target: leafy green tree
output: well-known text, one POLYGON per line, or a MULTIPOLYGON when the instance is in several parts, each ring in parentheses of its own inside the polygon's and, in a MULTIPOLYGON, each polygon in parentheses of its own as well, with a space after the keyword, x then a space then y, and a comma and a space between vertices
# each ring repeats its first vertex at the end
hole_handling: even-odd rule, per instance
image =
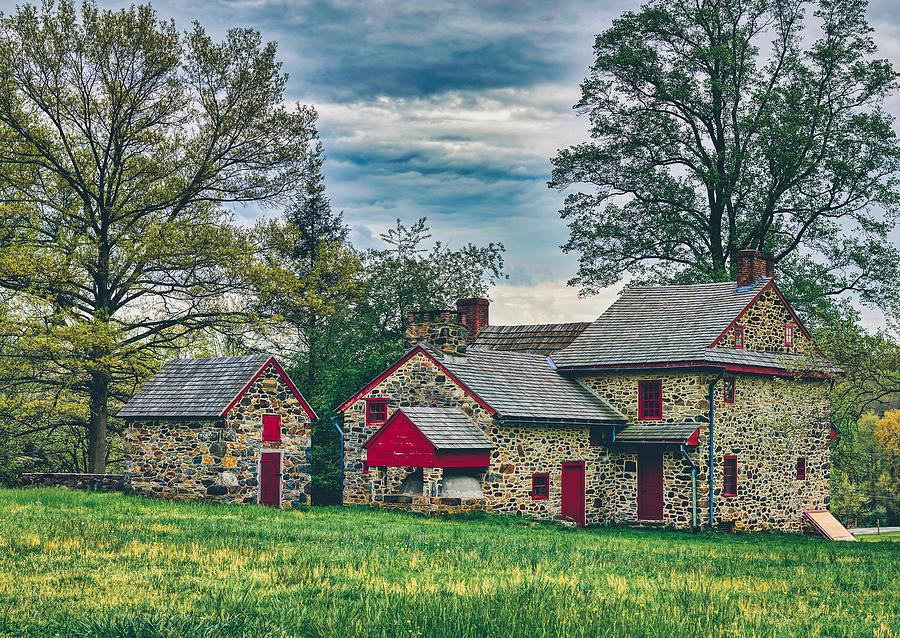
POLYGON ((20 326, 17 342, 24 380, 50 389, 65 388, 86 399, 90 471, 103 472, 106 465, 110 402, 125 398, 170 350, 200 332, 247 321, 246 309, 234 303, 251 284, 253 254, 248 234, 233 225, 225 206, 235 202, 280 202, 306 175, 309 142, 314 131, 315 111, 303 105, 291 110, 283 105, 285 81, 273 43, 263 44, 257 31, 232 28, 221 43, 214 42, 198 23, 182 35, 147 4, 117 11, 101 11, 89 0, 77 11, 70 0, 58 4, 24 5, 0 22, 0 289, 14 293, 14 318, 5 327, 20 326))
POLYGON ((591 140, 560 151, 554 159, 551 188, 575 187, 561 212, 572 232, 564 249, 580 255, 579 273, 571 282, 588 295, 625 278, 687 282, 725 280, 733 275, 736 252, 746 247, 773 252, 787 293, 807 314, 827 311, 834 296, 848 292, 889 312, 899 307, 900 251, 884 238, 895 225, 900 148, 883 101, 897 90, 897 75, 887 60, 879 59, 865 17, 865 0, 758 0, 703 0, 696 2, 652 0, 636 12, 626 12, 595 39, 595 60, 575 109, 589 116, 591 140))

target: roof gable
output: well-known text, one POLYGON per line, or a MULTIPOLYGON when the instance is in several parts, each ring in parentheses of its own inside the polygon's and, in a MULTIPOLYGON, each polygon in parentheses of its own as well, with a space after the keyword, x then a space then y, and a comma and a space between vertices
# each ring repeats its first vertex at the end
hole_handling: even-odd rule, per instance
POLYGON ((474 426, 462 411, 456 408, 418 407, 403 407, 395 412, 363 446, 367 449, 389 435, 391 431, 403 426, 411 426, 415 433, 411 431, 402 433, 412 442, 419 438, 430 446, 437 450, 458 449, 490 449, 494 447, 481 430, 474 426))
POLYGON ((220 418, 225 416, 266 369, 271 365, 290 389, 310 418, 317 419, 315 413, 285 372, 272 355, 261 354, 241 357, 228 357, 197 359, 177 359, 170 361, 140 389, 118 413, 119 417, 134 418, 220 418))

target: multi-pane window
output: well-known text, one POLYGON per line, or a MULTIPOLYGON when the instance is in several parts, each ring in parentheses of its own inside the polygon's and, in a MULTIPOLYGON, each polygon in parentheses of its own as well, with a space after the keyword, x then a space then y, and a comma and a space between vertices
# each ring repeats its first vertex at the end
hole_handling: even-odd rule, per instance
POLYGON ((730 497, 738 496, 737 456, 726 456, 724 459, 723 486, 723 496, 730 497))
POLYGON ((744 349, 744 326, 734 326, 734 349, 744 349))
POLYGON ((387 418, 387 399, 366 399, 366 424, 370 425, 383 423, 387 418))
POLYGON ((806 457, 799 457, 796 462, 795 472, 796 480, 806 480, 806 457))
POLYGON ((727 377, 723 379, 723 387, 724 403, 733 403, 735 395, 735 379, 732 377, 727 377))
POLYGON ((533 500, 547 500, 549 497, 549 474, 545 473, 537 473, 532 475, 532 490, 531 494, 533 500))
POLYGON ((267 414, 262 416, 262 440, 266 442, 277 442, 281 441, 281 416, 279 415, 267 414))
POLYGON ((642 420, 658 420, 662 418, 662 380, 644 380, 639 382, 638 395, 638 418, 642 420))
POLYGON ((784 345, 787 347, 793 347, 794 343, 794 328, 793 323, 789 321, 790 322, 786 322, 784 330, 784 345))

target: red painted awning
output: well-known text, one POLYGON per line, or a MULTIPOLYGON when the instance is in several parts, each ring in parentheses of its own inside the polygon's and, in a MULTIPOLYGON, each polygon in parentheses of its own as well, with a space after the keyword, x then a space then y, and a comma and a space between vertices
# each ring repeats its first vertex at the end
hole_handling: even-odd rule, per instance
POLYGON ((471 423, 461 410, 454 408, 402 408, 393 414, 385 423, 364 445, 369 466, 414 467, 488 467, 490 460, 491 444, 482 431, 471 423))

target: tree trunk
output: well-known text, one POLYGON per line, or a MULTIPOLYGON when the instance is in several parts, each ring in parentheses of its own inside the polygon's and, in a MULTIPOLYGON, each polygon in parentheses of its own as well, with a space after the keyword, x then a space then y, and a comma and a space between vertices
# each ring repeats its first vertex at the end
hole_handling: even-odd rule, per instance
POLYGON ((105 473, 107 456, 107 412, 109 393, 109 380, 105 375, 95 372, 91 375, 90 390, 89 454, 89 473, 105 473))

